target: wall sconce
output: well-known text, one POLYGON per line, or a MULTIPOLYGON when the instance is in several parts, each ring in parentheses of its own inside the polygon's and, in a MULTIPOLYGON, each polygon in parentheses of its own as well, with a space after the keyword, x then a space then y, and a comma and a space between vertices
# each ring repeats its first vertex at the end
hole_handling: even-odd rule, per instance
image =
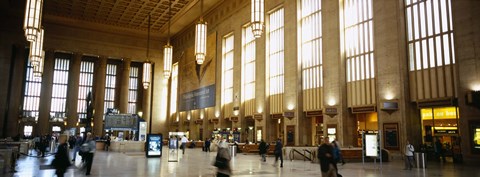
POLYGON ((257 110, 257 113, 263 113, 263 108, 259 107, 257 110))
POLYGON ((393 100, 394 98, 394 94, 390 92, 388 92, 389 93, 386 93, 384 98, 386 99, 384 100, 393 100))
POLYGON ((141 111, 137 112, 137 115, 140 117, 144 116, 143 115, 143 113, 144 112, 141 111))
POLYGON ((328 117, 332 118, 338 114, 338 111, 336 107, 330 106, 329 107, 325 107, 324 110, 324 114, 330 116, 328 117))
POLYGON ((289 104, 287 107, 288 110, 293 110, 295 107, 295 105, 293 104, 289 104))
POLYGON ((333 107, 336 103, 335 99, 331 98, 330 98, 327 103, 327 105, 332 107, 332 105, 333 107))

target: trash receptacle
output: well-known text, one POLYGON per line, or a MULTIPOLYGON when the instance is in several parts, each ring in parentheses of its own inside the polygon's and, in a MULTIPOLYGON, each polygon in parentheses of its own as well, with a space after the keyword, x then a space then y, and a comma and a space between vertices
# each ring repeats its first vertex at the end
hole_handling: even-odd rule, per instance
POLYGON ((426 168, 426 160, 425 153, 419 152, 415 152, 415 156, 416 166, 418 168, 426 168))
POLYGON ((237 146, 232 145, 230 146, 229 147, 229 152, 231 157, 232 157, 236 156, 237 148, 237 146))

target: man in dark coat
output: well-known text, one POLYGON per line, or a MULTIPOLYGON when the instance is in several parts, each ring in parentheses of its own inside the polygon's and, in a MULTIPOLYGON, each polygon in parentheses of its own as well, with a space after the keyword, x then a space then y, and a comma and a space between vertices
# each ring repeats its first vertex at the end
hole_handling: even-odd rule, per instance
POLYGON ((260 144, 259 147, 259 154, 261 155, 263 163, 264 162, 266 162, 266 154, 268 150, 268 146, 266 142, 262 139, 260 144))
POLYGON ((329 137, 325 137, 324 142, 318 149, 318 159, 320 160, 320 164, 322 173, 322 177, 337 177, 336 165, 333 154, 333 146, 330 144, 329 137))
POLYGON ((275 165, 277 162, 279 157, 281 162, 280 164, 280 167, 283 167, 283 150, 282 152, 283 146, 280 138, 278 138, 276 142, 274 154, 275 154, 275 165))

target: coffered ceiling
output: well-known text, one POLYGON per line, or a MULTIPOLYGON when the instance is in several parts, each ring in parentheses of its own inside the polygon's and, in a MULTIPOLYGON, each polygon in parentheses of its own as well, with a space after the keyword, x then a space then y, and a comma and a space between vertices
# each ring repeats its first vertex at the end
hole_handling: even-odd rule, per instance
MULTIPOLYGON (((43 13, 46 15, 54 16, 83 21, 137 30, 146 31, 148 28, 148 15, 150 14, 151 18, 150 22, 152 31, 158 31, 165 33, 169 19, 171 19, 172 33, 173 34, 198 19, 201 14, 200 9, 201 0, 45 0, 44 3, 43 13), (171 3, 171 17, 168 12, 170 1, 171 3)), ((204 13, 206 11, 222 0, 205 0, 204 5, 204 13)))

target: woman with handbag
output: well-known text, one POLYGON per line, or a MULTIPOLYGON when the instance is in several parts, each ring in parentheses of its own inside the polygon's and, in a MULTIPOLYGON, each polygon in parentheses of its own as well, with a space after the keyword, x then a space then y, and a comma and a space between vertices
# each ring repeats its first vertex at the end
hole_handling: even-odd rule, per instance
POLYGON ((218 150, 214 165, 215 166, 217 167, 217 177, 228 177, 231 175, 231 171, 230 164, 231 157, 228 151, 228 145, 225 141, 223 138, 218 145, 218 150))

